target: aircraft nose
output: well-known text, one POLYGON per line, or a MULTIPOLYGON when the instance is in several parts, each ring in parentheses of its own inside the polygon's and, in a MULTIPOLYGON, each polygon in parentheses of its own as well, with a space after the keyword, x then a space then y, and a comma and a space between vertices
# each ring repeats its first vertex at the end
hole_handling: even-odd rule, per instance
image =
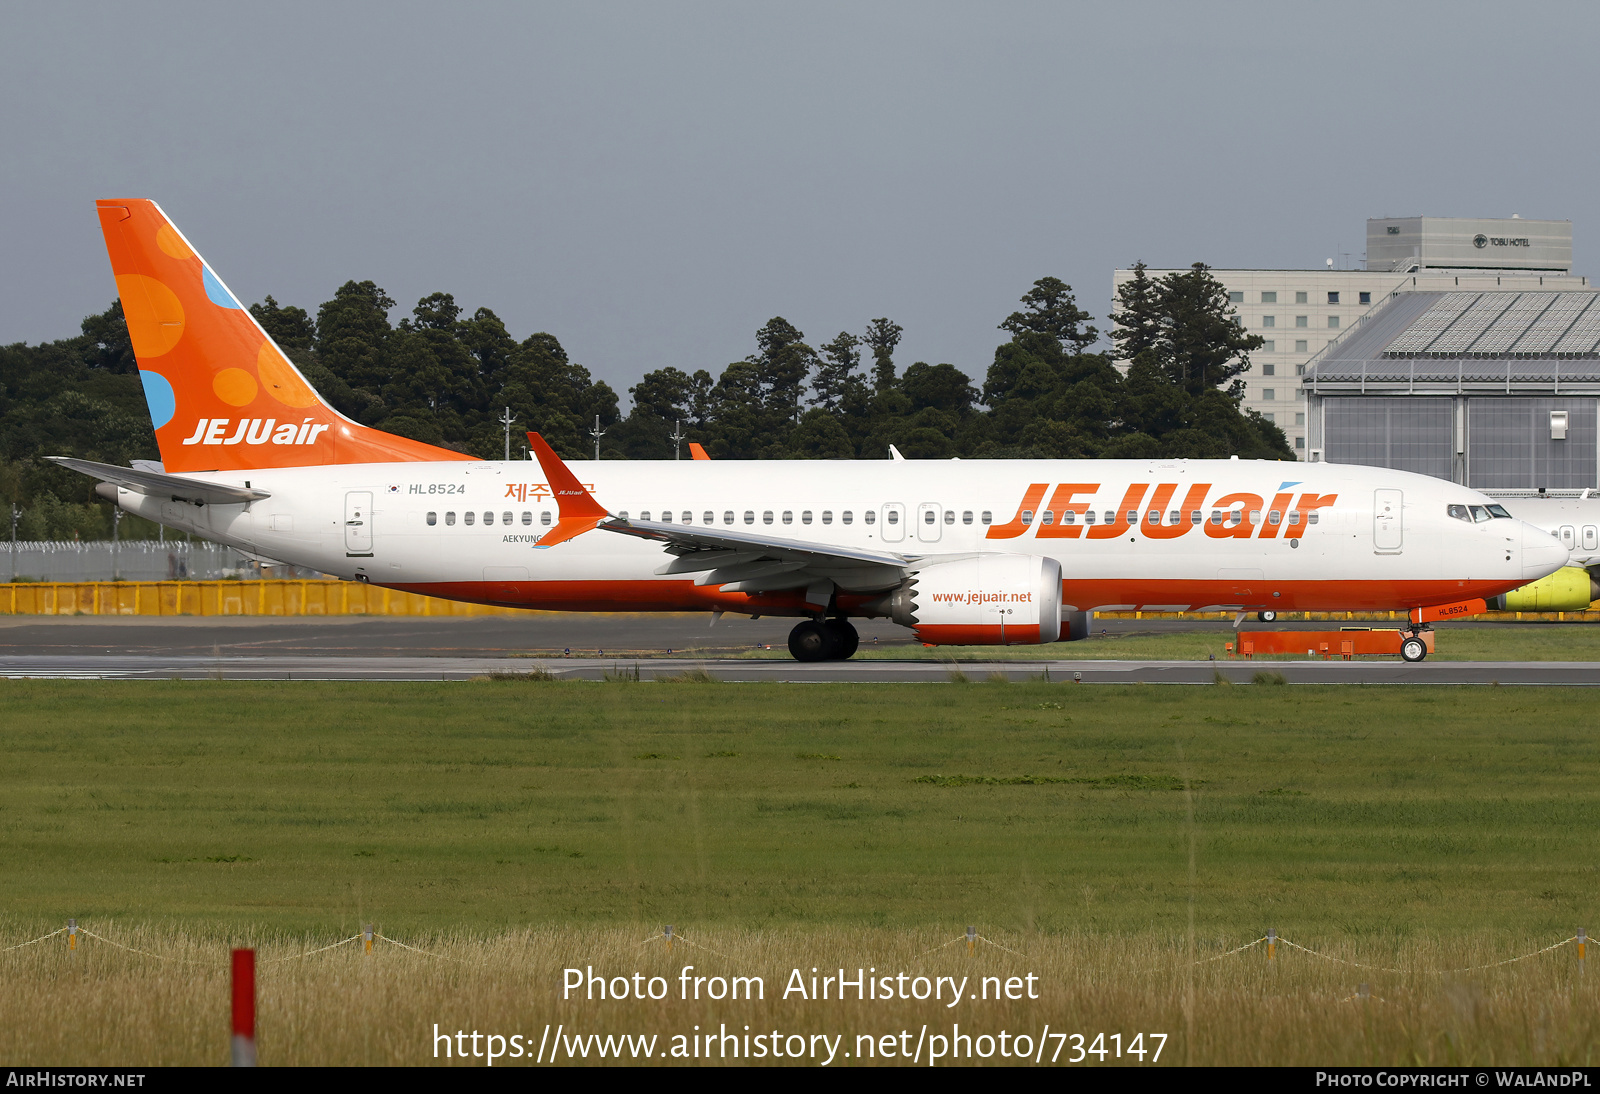
POLYGON ((1570 562, 1570 551, 1557 538, 1523 521, 1520 553, 1523 577, 1528 580, 1536 580, 1556 571, 1570 562))

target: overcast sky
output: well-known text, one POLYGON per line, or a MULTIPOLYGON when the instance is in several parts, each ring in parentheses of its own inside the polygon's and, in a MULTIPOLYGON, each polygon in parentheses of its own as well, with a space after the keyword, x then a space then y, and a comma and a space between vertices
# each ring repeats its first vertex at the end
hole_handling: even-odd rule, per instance
POLYGON ((906 327, 899 363, 948 361, 980 379, 1001 336, 995 328, 1036 277, 1061 276, 1098 320, 1108 311, 1112 269, 1126 264, 1300 267, 1360 261, 1367 216, 1537 216, 1573 220, 1577 271, 1597 273, 1587 241, 1600 220, 1593 59, 1600 21, 1594 4, 869 3, 264 4, 7 2, 0 7, 0 194, 0 343, 65 338, 115 297, 92 202, 99 197, 155 198, 240 297, 315 307, 347 279, 373 279, 399 301, 396 322, 427 292, 450 291, 464 308, 491 307, 517 338, 544 329, 620 393, 654 367, 719 368, 753 351, 753 332, 774 314, 789 318, 816 344, 885 315, 906 327))

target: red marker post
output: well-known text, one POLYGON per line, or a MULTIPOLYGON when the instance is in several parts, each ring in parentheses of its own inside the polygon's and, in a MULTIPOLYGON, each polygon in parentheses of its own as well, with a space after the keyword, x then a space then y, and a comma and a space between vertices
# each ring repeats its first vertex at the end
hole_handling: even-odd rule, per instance
POLYGON ((256 1005, 255 972, 255 955, 253 949, 236 948, 232 952, 232 1065, 238 1067, 256 1067, 255 1023, 256 1005))

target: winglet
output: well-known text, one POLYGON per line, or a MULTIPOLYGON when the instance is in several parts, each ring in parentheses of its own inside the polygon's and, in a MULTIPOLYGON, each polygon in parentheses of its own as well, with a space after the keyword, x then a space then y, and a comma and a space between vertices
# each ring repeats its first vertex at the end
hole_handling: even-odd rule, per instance
POLYGON ((693 460, 698 461, 708 461, 711 459, 701 444, 690 441, 689 446, 693 460))
POLYGON ((559 518, 555 527, 541 537, 537 547, 546 548, 567 541, 592 529, 602 520, 611 516, 589 493, 561 459, 537 432, 528 432, 527 437, 531 448, 547 478, 552 495, 557 502, 559 518))

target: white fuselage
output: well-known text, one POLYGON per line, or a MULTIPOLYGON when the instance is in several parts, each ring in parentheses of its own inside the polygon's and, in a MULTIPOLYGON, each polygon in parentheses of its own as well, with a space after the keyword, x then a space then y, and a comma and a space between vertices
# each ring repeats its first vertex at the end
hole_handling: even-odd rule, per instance
MULTIPOLYGON (((568 465, 597 501, 614 515, 751 532, 779 539, 888 552, 915 560, 995 551, 1047 556, 1061 563, 1064 609, 1295 610, 1399 609, 1497 595, 1565 565, 1569 551, 1544 531, 1515 518, 1466 521, 1446 515, 1448 506, 1492 504, 1479 492, 1425 476, 1369 467, 1260 461, 954 461, 575 462, 568 465)), ((272 496, 249 503, 200 506, 119 490, 118 503, 143 516, 253 553, 345 578, 463 600, 562 610, 726 610, 758 614, 807 614, 791 594, 726 592, 688 576, 656 574, 673 557, 658 543, 597 529, 550 548, 536 545, 559 515, 537 462, 350 464, 189 475, 193 478, 252 487, 272 496)), ((840 608, 848 613, 882 590, 840 588, 840 608)))

